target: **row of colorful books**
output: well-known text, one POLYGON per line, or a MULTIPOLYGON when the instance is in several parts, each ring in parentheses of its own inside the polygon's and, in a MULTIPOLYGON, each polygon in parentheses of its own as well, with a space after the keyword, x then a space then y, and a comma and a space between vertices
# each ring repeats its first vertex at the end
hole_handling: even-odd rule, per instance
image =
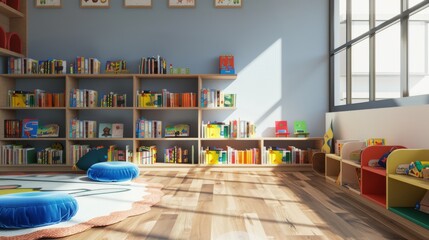
POLYGON ((139 138, 162 138, 162 121, 156 120, 138 119, 136 125, 136 137, 139 138))
POLYGON ((164 149, 164 162, 167 163, 193 163, 194 149, 194 145, 192 145, 190 149, 182 147, 175 146, 168 148, 164 149))
POLYGON ((34 138, 41 137, 39 138, 46 137, 59 137, 59 124, 51 124, 39 125, 39 121, 36 119, 5 119, 4 122, 4 134, 5 138, 34 138))
POLYGON ((158 93, 149 91, 137 91, 136 104, 137 107, 197 107, 197 93, 187 92, 189 93, 170 93, 167 89, 162 89, 162 93, 158 93))
POLYGON ((81 56, 79 56, 75 58, 74 64, 71 64, 70 69, 70 73, 73 74, 99 74, 101 71, 101 62, 96 58, 88 58, 81 56))
POLYGON ((157 147, 154 145, 150 146, 141 146, 137 148, 135 160, 138 164, 150 165, 156 163, 157 155, 157 147))
POLYGON ((70 92, 70 107, 98 107, 98 91, 93 90, 89 89, 71 89, 70 92))
POLYGON ((100 106, 103 107, 126 107, 126 100, 127 94, 120 94, 112 92, 108 93, 110 94, 105 94, 101 96, 100 101, 100 106))
POLYGON ((216 107, 236 107, 237 94, 225 93, 221 90, 220 90, 204 88, 202 89, 201 90, 201 107, 215 108, 216 107))
POLYGON ((2 146, 2 156, 0 164, 3 165, 16 165, 39 164, 64 164, 63 157, 63 150, 51 148, 48 148, 36 150, 36 148, 32 147, 24 147, 21 145, 15 145, 9 144, 2 146))
POLYGON ((164 57, 159 56, 153 57, 145 57, 141 58, 139 66, 139 73, 142 74, 167 74, 167 63, 164 57))
POLYGON ((8 57, 7 70, 8 74, 63 74, 67 73, 67 61, 63 60, 51 59, 41 61, 30 58, 22 58, 8 57))
MULTIPOLYGON (((109 161, 125 161, 132 162, 132 152, 128 144, 127 146, 126 144, 125 149, 121 148, 115 145, 111 145, 105 148, 107 148, 107 156, 106 160, 109 161)), ((96 147, 88 145, 83 144, 75 144, 70 146, 70 152, 69 156, 74 166, 75 164, 84 156, 91 151, 96 150, 102 148, 104 148, 104 146, 96 146, 96 147)))
POLYGON ((115 145, 110 145, 107 152, 107 161, 127 161, 131 162, 132 160, 132 153, 130 148, 128 144, 127 146, 126 144, 125 149, 121 149, 121 148, 115 145))
POLYGON ((202 138, 251 138, 255 137, 256 133, 256 125, 248 121, 242 120, 232 120, 228 122, 209 122, 205 123, 203 120, 201 127, 202 134, 202 138))
POLYGON ((124 123, 98 123, 98 136, 97 133, 97 121, 91 120, 86 120, 72 119, 70 120, 69 137, 72 138, 98 138, 114 138, 123 138, 124 130, 124 123))
POLYGON ((238 150, 231 147, 228 145, 226 149, 220 148, 208 148, 204 149, 202 146, 200 153, 200 164, 207 164, 211 165, 222 164, 261 164, 260 154, 260 150, 258 148, 254 148, 242 150, 238 150))
POLYGON ((36 89, 33 91, 12 90, 8 90, 7 106, 10 107, 65 107, 64 100, 64 93, 50 93, 40 89, 36 89))
POLYGON ((267 147, 263 146, 261 150, 262 164, 301 164, 308 163, 308 157, 307 150, 303 150, 295 147, 293 146, 288 146, 287 148, 271 147, 267 147))

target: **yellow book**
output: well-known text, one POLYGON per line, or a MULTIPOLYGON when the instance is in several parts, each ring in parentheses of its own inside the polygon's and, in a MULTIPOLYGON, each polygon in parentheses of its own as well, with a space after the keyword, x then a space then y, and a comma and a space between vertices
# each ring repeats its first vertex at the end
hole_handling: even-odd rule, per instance
POLYGON ((26 107, 26 99, 24 94, 18 93, 14 93, 12 96, 12 107, 26 107))
POLYGON ((221 136, 221 127, 223 126, 216 124, 208 124, 207 127, 207 138, 220 138, 221 136))
POLYGON ((272 164, 282 164, 282 158, 283 156, 282 151, 274 150, 269 150, 269 163, 272 164))
POLYGON ((141 106, 146 107, 154 107, 154 103, 152 94, 150 93, 144 93, 143 96, 143 105, 141 106))
POLYGON ((210 150, 206 151, 206 154, 207 164, 214 165, 219 163, 219 152, 214 150, 210 150))

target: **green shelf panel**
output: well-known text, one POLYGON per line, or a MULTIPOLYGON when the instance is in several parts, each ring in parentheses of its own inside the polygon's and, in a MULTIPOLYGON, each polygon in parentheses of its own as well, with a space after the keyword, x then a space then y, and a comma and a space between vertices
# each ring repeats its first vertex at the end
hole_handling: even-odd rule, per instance
POLYGON ((390 207, 389 210, 419 225, 427 229, 429 229, 429 214, 413 209, 415 208, 399 207, 390 207))

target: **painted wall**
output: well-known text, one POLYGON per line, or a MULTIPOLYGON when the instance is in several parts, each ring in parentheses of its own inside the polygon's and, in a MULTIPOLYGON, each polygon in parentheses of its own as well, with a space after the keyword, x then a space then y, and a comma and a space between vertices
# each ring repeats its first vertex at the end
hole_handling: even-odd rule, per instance
MULTIPOLYGON (((218 73, 218 56, 222 54, 234 54, 238 77, 236 81, 221 84, 225 92, 238 93, 238 110, 228 112, 204 113, 203 120, 224 120, 238 118, 254 121, 257 125, 258 136, 274 136, 274 120, 288 120, 292 132, 292 121, 306 119, 311 136, 323 136, 325 123, 325 113, 328 109, 328 0, 245 0, 241 9, 214 9, 212 0, 199 0, 195 9, 173 9, 167 7, 167 0, 153 0, 153 7, 149 9, 123 9, 121 0, 112 0, 110 9, 81 9, 78 1, 63 1, 62 9, 35 9, 31 3, 28 10, 29 57, 37 59, 59 58, 71 61, 77 56, 98 57, 104 64, 107 60, 126 59, 131 72, 137 72, 139 59, 144 56, 162 55, 175 66, 189 67, 192 73, 218 73)), ((204 86, 211 87, 219 84, 207 82, 204 86)))
POLYGON ((326 120, 327 125, 333 120, 334 139, 354 139, 385 138, 387 144, 392 145, 396 144, 405 146, 409 148, 429 148, 429 105, 420 105, 416 106, 407 106, 375 109, 327 113, 326 120))

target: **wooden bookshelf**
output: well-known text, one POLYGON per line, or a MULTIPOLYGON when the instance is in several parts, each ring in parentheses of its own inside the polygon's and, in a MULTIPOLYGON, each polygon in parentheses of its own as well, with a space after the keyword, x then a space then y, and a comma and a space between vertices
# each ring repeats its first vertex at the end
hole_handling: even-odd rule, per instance
MULTIPOLYGON (((200 91, 206 81, 213 83, 220 81, 232 81, 236 79, 237 75, 203 74, 190 74, 186 75, 168 74, 163 75, 157 74, 0 74, 0 83, 3 87, 0 92, 3 96, 0 100, 0 145, 16 143, 47 145, 57 142, 64 144, 66 162, 60 166, 39 164, 35 170, 40 171, 44 165, 46 171, 58 170, 56 171, 71 170, 65 166, 73 166, 72 162, 69 158, 71 146, 76 144, 103 145, 129 145, 135 154, 138 146, 154 145, 159 146, 158 151, 159 157, 155 167, 168 167, 184 164, 161 163, 164 148, 176 146, 194 147, 194 163, 188 163, 183 166, 199 166, 200 148, 216 145, 220 147, 233 146, 239 149, 256 148, 260 149, 269 146, 283 147, 295 146, 304 150, 311 149, 320 149, 323 139, 319 137, 310 137, 306 138, 292 137, 283 138, 269 137, 243 138, 202 138, 200 131, 205 112, 214 111, 229 111, 237 109, 227 107, 211 108, 199 107, 200 91), (52 123, 60 124, 60 138, 4 138, 4 120, 18 118, 22 116, 31 117, 37 118, 47 116, 52 119, 52 123), (173 91, 182 92, 186 91, 198 93, 198 107, 136 107, 136 90, 149 89, 157 91, 167 86, 173 91), (38 107, 20 108, 7 106, 7 91, 16 89, 30 91, 37 88, 52 92, 65 92, 65 107, 38 107), (70 120, 74 118, 85 120, 94 120, 98 123, 124 123, 124 138, 73 138, 69 137, 70 120), (99 98, 101 93, 105 94, 109 91, 127 94, 126 107, 70 107, 70 89, 92 89, 98 91, 99 98), (136 138, 136 120, 143 117, 149 120, 161 120, 164 128, 167 124, 181 122, 191 124, 191 135, 188 137, 136 138), (123 118, 125 122, 118 120, 123 118), (24 85, 26 89, 21 89, 24 85)), ((301 166, 305 168, 311 166, 307 157, 304 163, 298 164, 281 164, 277 165, 267 164, 271 168, 276 166, 295 168, 301 166)), ((225 164, 215 167, 261 167, 266 166, 259 164, 225 164)), ((24 167, 28 169, 28 165, 8 165, 0 170, 10 171, 14 169, 19 170, 24 167)), ((140 165, 145 168, 150 165, 140 165)), ((202 165, 212 167, 214 165, 202 165)))
POLYGON ((27 54, 27 7, 28 1, 20 1, 20 6, 18 10, 15 9, 0 1, 0 25, 5 32, 16 32, 19 36, 21 40, 22 48, 22 52, 20 53, 14 52, 8 49, 0 47, 0 56, 7 57, 25 57, 27 54))
POLYGON ((415 210, 416 203, 420 201, 429 189, 429 182, 423 179, 405 175, 400 175, 396 174, 396 167, 400 164, 408 164, 414 161, 422 159, 429 159, 429 149, 399 149, 394 151, 389 155, 387 163, 387 191, 386 206, 389 210, 410 221, 426 229, 429 229, 429 219, 428 214, 415 210))

